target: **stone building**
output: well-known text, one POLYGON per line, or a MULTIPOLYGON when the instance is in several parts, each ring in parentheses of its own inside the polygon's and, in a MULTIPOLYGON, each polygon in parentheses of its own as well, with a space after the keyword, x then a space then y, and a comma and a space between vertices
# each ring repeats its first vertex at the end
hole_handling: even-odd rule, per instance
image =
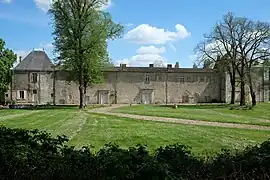
MULTIPOLYGON (((127 67, 124 63, 119 67, 104 70, 104 83, 87 89, 86 104, 133 104, 137 103, 150 104, 181 103, 219 102, 228 102, 230 99, 230 92, 228 75, 217 73, 213 69, 190 68, 180 68, 177 62, 175 66, 169 65, 165 68, 161 68, 153 67, 153 63, 146 67, 127 67)), ((79 104, 79 92, 77 83, 67 81, 67 72, 55 70, 53 64, 45 52, 41 51, 31 51, 14 69, 13 81, 11 85, 10 91, 6 93, 6 99, 10 99, 19 102, 35 104, 45 104, 55 102, 57 104, 79 104)), ((255 93, 259 94, 258 101, 269 101, 269 85, 267 89, 266 87, 255 93)), ((262 76, 262 83, 269 77, 269 70, 268 75, 262 76)))

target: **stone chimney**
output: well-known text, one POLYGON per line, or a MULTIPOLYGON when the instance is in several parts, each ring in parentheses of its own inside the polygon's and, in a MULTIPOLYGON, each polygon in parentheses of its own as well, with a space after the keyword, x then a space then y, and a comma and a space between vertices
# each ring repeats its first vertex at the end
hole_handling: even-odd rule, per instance
POLYGON ((154 64, 149 64, 149 67, 153 68, 154 66, 154 64))
POLYGON ((172 68, 172 64, 167 64, 167 68, 172 68))
POLYGON ((175 67, 175 68, 179 68, 179 62, 176 62, 175 67))
POLYGON ((126 68, 126 64, 120 64, 120 66, 122 69, 126 68))
POLYGON ((22 56, 19 56, 19 61, 21 64, 22 58, 22 56))

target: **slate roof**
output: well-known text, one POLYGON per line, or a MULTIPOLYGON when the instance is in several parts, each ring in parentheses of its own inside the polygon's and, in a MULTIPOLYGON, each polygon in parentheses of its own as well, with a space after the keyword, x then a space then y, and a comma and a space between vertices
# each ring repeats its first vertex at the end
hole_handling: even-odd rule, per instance
POLYGON ((216 72, 212 69, 204 68, 206 69, 200 68, 171 68, 163 67, 165 68, 155 67, 124 67, 126 68, 119 67, 115 67, 110 69, 106 69, 103 71, 114 71, 131 72, 137 72, 152 73, 150 72, 163 73, 167 72, 170 73, 211 73, 216 72))
POLYGON ((34 71, 51 71, 53 70, 52 65, 53 67, 53 64, 47 55, 44 51, 37 51, 35 50, 31 52, 15 67, 15 70, 19 70, 34 71))
MULTIPOLYGON (((15 70, 20 71, 53 71, 53 64, 47 55, 44 51, 38 51, 36 50, 29 53, 15 68, 15 70)), ((115 67, 111 68, 107 68, 102 71, 109 72, 116 72, 120 71, 129 72, 139 72, 148 73, 153 72, 160 73, 164 72, 175 73, 182 73, 186 72, 193 73, 203 73, 201 72, 207 73, 211 73, 215 72, 211 69, 195 68, 178 68, 170 67, 172 68, 162 67, 164 68, 156 67, 115 67)))

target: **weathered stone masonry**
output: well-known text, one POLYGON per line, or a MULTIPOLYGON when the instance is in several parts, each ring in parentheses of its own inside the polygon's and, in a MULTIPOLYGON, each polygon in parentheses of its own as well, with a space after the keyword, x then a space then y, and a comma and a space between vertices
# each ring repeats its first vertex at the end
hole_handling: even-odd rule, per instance
MULTIPOLYGON (((88 88, 86 96, 86 104, 109 104, 142 103, 148 104, 171 103, 192 103, 218 101, 229 101, 228 78, 224 75, 217 74, 214 70, 208 69, 179 68, 177 65, 173 67, 169 65, 165 68, 157 68, 150 64, 149 67, 127 67, 124 63, 121 66, 110 69, 104 70, 104 83, 88 88)), ((67 81, 67 72, 52 69, 53 65, 44 51, 32 51, 14 70, 15 74, 13 78, 12 88, 6 97, 26 103, 40 104, 53 103, 54 99, 56 104, 79 104, 79 92, 77 83, 67 81)), ((264 96, 257 100, 261 101, 265 101, 269 100, 269 88, 264 87, 264 96)), ((264 78, 270 78, 265 75, 264 78)))

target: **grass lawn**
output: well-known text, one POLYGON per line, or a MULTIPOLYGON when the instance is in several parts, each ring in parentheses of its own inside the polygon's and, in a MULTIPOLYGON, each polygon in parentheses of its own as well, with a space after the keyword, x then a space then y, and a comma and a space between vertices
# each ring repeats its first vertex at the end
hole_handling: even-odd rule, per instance
POLYGON ((252 130, 197 126, 176 124, 157 122, 142 121, 111 116, 97 115, 71 108, 67 109, 61 109, 22 110, 0 110, 0 124, 12 128, 20 128, 45 130, 49 132, 54 136, 64 134, 72 138, 67 144, 81 147, 87 145, 91 145, 95 146, 95 150, 99 149, 105 144, 111 142, 115 143, 123 147, 135 146, 139 144, 147 145, 151 151, 161 146, 177 143, 188 145, 193 147, 193 152, 200 154, 210 150, 218 151, 222 148, 235 148, 240 149, 247 145, 252 144, 259 143, 266 140, 270 137, 269 131, 260 131, 252 130))
POLYGON ((113 112, 119 112, 123 113, 132 114, 152 116, 168 117, 175 118, 179 118, 195 120, 199 120, 219 122, 239 123, 246 124, 250 124, 270 126, 270 103, 262 103, 259 104, 251 110, 230 110, 230 105, 181 105, 176 109, 173 108, 173 106, 163 106, 141 105, 137 105, 118 108, 113 110, 113 112))

